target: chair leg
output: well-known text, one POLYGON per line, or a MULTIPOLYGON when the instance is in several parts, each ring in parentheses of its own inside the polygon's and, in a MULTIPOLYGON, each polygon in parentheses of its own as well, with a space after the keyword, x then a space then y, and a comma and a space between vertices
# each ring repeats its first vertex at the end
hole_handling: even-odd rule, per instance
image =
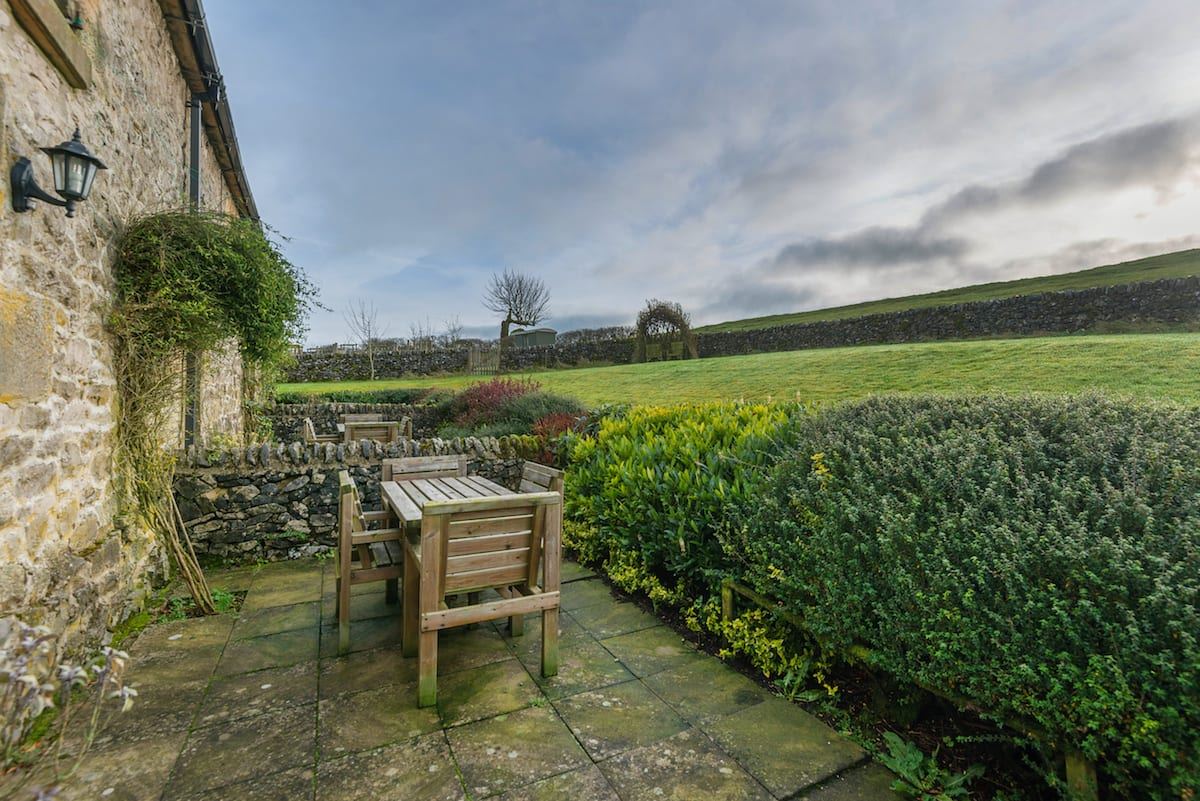
POLYGON ((542 610, 542 677, 549 677, 557 675, 558 671, 558 608, 542 610))
POLYGON ((350 641, 350 582, 347 576, 343 575, 337 582, 338 599, 337 604, 338 630, 338 655, 343 656, 348 652, 350 641))
POLYGON ((421 632, 419 636, 418 691, 418 706, 423 708, 436 705, 437 692, 437 655, 438 631, 421 632))
POLYGON ((420 575, 413 560, 406 554, 404 565, 402 620, 402 656, 407 657, 417 656, 418 651, 420 575))
POLYGON ((522 636, 524 632, 524 615, 509 616, 509 628, 511 636, 522 636))
POLYGON ((385 586, 385 602, 390 605, 398 603, 399 599, 399 590, 397 578, 386 579, 385 586))

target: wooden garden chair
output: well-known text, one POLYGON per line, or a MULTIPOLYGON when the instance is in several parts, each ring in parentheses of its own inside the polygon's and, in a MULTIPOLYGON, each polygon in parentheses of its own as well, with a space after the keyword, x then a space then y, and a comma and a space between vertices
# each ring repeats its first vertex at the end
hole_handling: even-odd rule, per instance
POLYGON ((418 706, 425 707, 436 704, 436 687, 438 632, 444 629, 508 617, 512 620, 531 612, 542 613, 542 676, 557 675, 557 654, 562 498, 557 492, 538 492, 425 503, 422 512, 420 536, 406 537, 404 571, 403 647, 405 656, 418 655, 418 706), (451 608, 446 601, 447 596, 495 588, 501 599, 451 608), (536 584, 540 568, 545 576, 541 585, 536 584))
POLYGON ((520 486, 521 492, 531 492, 552 491, 563 495, 563 472, 559 470, 542 465, 538 463, 526 460, 523 464, 520 486))
POLYGON ((335 442, 341 439, 340 434, 317 434, 311 418, 304 418, 302 431, 305 442, 310 444, 321 442, 335 442))
POLYGON ((383 422, 383 413, 347 413, 341 416, 341 423, 356 422, 383 422))
POLYGON ((347 421, 343 424, 344 432, 344 441, 349 442, 367 439, 391 443, 402 437, 412 438, 412 424, 411 419, 405 418, 400 421, 347 421))
POLYGON ((467 476, 468 458, 462 455, 445 455, 441 456, 406 457, 382 460, 381 481, 399 481, 432 478, 457 477, 467 476))
POLYGON ((398 579, 402 575, 404 564, 403 549, 404 529, 391 524, 395 519, 390 511, 363 512, 357 487, 347 470, 339 471, 339 485, 338 546, 335 559, 336 583, 336 608, 339 632, 338 655, 344 655, 349 649, 351 586, 358 584, 382 580, 386 581, 386 602, 394 605, 398 600, 398 579), (369 528, 382 522, 383 528, 369 528))

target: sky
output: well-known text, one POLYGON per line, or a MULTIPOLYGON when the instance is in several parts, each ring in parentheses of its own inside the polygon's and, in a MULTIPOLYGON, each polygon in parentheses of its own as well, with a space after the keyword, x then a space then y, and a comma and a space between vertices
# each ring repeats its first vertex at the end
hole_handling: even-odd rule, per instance
POLYGON ((560 330, 630 323, 649 297, 679 301, 697 324, 830 306, 983 282, 1062 272, 1200 245, 1200 3, 1187 1, 941 2, 572 1, 206 0, 205 10, 228 92, 246 170, 262 219, 287 238, 286 253, 317 285, 325 307, 311 318, 308 344, 353 341, 344 313, 359 301, 375 305, 390 337, 461 324, 468 335, 495 337, 500 320, 481 303, 490 275, 508 269, 541 277, 551 293, 549 326, 560 330))

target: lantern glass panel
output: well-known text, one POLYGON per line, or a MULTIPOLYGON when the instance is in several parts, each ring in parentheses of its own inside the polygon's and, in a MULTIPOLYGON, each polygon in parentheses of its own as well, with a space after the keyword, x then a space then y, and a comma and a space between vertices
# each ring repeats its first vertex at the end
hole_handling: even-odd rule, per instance
POLYGON ((73 197, 82 197, 82 191, 84 186, 88 164, 85 160, 75 155, 67 157, 66 170, 66 185, 64 191, 66 195, 73 197))
POLYGON ((60 194, 66 189, 66 169, 65 164, 67 157, 65 153, 60 152, 56 152, 51 154, 54 183, 55 188, 60 194))
POLYGON ((91 187, 96 174, 98 170, 94 163, 88 162, 86 166, 85 180, 80 195, 81 199, 86 199, 90 193, 91 187))

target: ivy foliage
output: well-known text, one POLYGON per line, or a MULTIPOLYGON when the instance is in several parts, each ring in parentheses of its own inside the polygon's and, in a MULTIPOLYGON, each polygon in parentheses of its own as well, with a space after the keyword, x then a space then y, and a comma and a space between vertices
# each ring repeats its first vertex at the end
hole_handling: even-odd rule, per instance
POLYGON ((118 301, 111 320, 118 335, 146 350, 174 353, 205 351, 234 336, 247 362, 264 367, 276 366, 288 357, 290 343, 299 340, 307 312, 314 302, 315 290, 300 270, 289 262, 257 222, 213 212, 173 210, 143 216, 127 226, 116 244, 115 271, 118 301))

